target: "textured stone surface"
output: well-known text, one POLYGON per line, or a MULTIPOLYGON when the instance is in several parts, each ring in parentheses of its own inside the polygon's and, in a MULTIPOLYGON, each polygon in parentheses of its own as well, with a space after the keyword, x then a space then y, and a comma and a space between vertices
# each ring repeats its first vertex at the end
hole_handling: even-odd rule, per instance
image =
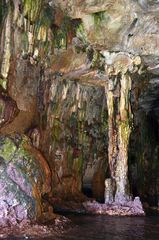
POLYGON ((130 52, 134 54, 147 55, 152 55, 156 56, 159 54, 156 50, 158 43, 158 30, 159 32, 158 19, 155 17, 159 10, 158 3, 148 3, 148 1, 144 1, 122 0, 118 1, 112 0, 107 1, 66 1, 68 2, 57 1, 63 9, 68 9, 68 13, 71 17, 76 18, 82 18, 82 19, 87 35, 88 42, 95 45, 102 47, 106 49, 130 52))
POLYGON ((140 200, 137 196, 134 200, 135 201, 129 201, 120 203, 100 204, 94 201, 92 202, 86 202, 83 204, 87 212, 93 214, 98 214, 116 216, 144 216, 145 214, 140 200))
MULTIPOLYGON (((106 147, 107 143, 107 121, 106 123, 107 115, 106 108, 105 89, 101 86, 96 86, 78 81, 64 79, 57 77, 57 79, 52 79, 51 84, 48 90, 47 98, 44 103, 48 105, 44 106, 47 111, 43 113, 43 121, 45 138, 44 139, 43 147, 49 156, 50 161, 53 171, 53 190, 56 195, 60 195, 64 198, 71 198, 71 196, 76 194, 82 190, 82 183, 92 189, 92 181, 98 171, 101 171, 101 174, 105 172, 107 163, 106 147), (50 144, 48 153, 45 145, 48 141, 50 144)), ((104 195, 104 188, 101 194, 104 195)), ((47 84, 51 83, 49 80, 47 84)), ((47 91, 48 84, 46 88, 47 91)))
POLYGON ((0 230, 1 231, 0 236, 1 239, 16 238, 22 238, 26 239, 31 238, 35 238, 48 239, 54 237, 54 238, 58 238, 60 234, 64 233, 66 230, 70 229, 72 224, 71 224, 70 220, 65 217, 61 216, 56 216, 56 218, 52 221, 52 225, 47 225, 40 224, 40 225, 35 222, 31 224, 27 221, 23 221, 22 223, 18 223, 18 225, 13 226, 13 225, 5 227, 1 225, 0 230))
POLYGON ((50 172, 49 168, 47 164, 39 152, 38 154, 31 145, 27 137, 23 136, 1 136, 0 141, 0 202, 0 219, 1 225, 6 225, 11 224, 15 225, 25 220, 34 220, 41 217, 43 212, 42 197, 43 194, 50 192, 50 172))
POLYGON ((105 199, 105 203, 108 204, 112 203, 114 200, 114 184, 112 179, 111 178, 107 178, 106 180, 105 178, 105 197, 104 195, 105 199))
POLYGON ((1 93, 0 100, 0 127, 3 127, 13 121, 17 115, 18 115, 19 111, 17 107, 16 102, 14 101, 9 97, 5 94, 3 93, 1 93))

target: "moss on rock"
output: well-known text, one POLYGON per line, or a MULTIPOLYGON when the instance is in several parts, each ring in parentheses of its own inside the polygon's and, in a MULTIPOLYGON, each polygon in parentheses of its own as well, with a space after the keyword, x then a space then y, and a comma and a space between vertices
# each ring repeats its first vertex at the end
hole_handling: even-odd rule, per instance
POLYGON ((43 213, 42 199, 42 195, 49 191, 50 187, 49 170, 47 163, 42 158, 41 154, 36 150, 34 151, 30 144, 30 140, 26 136, 14 135, 10 136, 0 136, 0 158, 2 163, 0 169, 1 173, 0 180, 0 186, 3 186, 3 191, 1 191, 1 201, 8 203, 6 211, 8 211, 8 216, 3 216, 10 221, 10 214, 12 214, 12 208, 17 207, 17 213, 16 209, 13 215, 14 221, 21 221, 25 219, 29 219, 34 220, 40 217, 43 213), (20 208, 22 212, 18 212, 20 208))

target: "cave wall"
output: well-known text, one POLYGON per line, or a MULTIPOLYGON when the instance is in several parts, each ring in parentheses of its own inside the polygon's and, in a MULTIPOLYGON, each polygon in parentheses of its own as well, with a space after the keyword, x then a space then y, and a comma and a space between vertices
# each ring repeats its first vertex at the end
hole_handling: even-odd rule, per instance
POLYGON ((158 157, 158 123, 151 113, 151 115, 147 115, 143 112, 140 112, 139 117, 140 119, 135 130, 132 134, 130 144, 129 154, 130 154, 129 158, 130 164, 130 177, 131 181, 132 189, 135 195, 140 195, 143 202, 147 202, 151 206, 158 206, 158 172, 159 168, 158 157))
POLYGON ((104 198, 104 181, 107 163, 107 142, 108 144, 107 136, 108 132, 107 127, 107 110, 105 92, 104 87, 80 81, 63 79, 59 77, 54 77, 50 74, 46 82, 46 86, 47 95, 45 95, 45 104, 43 113, 41 112, 42 135, 43 135, 41 147, 48 157, 53 173, 52 178, 54 195, 70 198, 70 199, 81 191, 84 186, 89 188, 98 193, 95 186, 92 185, 98 180, 95 175, 99 174, 103 181, 99 182, 99 192, 103 190, 100 194, 99 197, 104 198))

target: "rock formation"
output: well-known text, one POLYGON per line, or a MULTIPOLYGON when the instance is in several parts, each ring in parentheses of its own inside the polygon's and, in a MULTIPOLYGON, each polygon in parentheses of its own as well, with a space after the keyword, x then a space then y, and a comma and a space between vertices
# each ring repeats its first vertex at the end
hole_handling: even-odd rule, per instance
MULTIPOLYGON (((158 105, 159 81, 159 21, 158 17, 159 7, 158 1, 118 0, 88 0, 84 1, 78 0, 73 1, 49 0, 44 1, 34 0, 1 0, 0 5, 0 23, 1 27, 0 38, 0 139, 1 168, 2 174, 0 182, 10 193, 1 190, 4 203, 12 193, 11 185, 19 191, 16 196, 10 198, 21 208, 26 203, 21 214, 25 213, 28 219, 36 219, 48 214, 46 218, 52 214, 49 210, 49 204, 58 209, 67 202, 68 209, 73 203, 80 204, 89 197, 103 203, 104 211, 110 210, 119 214, 126 215, 121 211, 115 211, 119 206, 128 207, 130 211, 128 215, 138 214, 142 208, 139 202, 139 197, 144 206, 157 210, 159 198, 159 148, 158 139, 159 109, 158 105), (37 174, 38 180, 30 181, 30 171, 32 167, 37 174), (26 212, 27 204, 32 204, 32 215, 26 212), (24 173, 20 166, 26 156, 26 165, 24 173), (27 147, 22 144, 24 138, 28 141, 27 147), (8 171, 13 172, 15 179, 8 175, 8 171), (44 210, 43 205, 46 200, 48 208, 44 210), (8 148, 8 142, 13 146, 13 150, 8 148), (22 180, 20 186, 17 178, 22 180), (37 215, 35 209, 40 209, 37 215)), ((3 207, 11 214, 14 206, 5 203, 3 207)), ((101 210, 101 205, 96 204, 97 208, 101 210)), ((18 212, 14 208, 15 216, 18 212)))

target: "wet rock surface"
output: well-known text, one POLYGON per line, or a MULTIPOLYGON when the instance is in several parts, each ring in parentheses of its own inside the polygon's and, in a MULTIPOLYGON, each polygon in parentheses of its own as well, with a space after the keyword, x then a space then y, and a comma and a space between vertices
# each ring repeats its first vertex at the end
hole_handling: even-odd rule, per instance
POLYGON ((12 225, 10 226, 5 227, 1 226, 0 229, 0 239, 16 239, 14 238, 21 239, 41 239, 56 238, 65 233, 65 232, 73 227, 73 225, 69 219, 65 217, 61 217, 57 216, 56 217, 51 223, 43 225, 41 224, 37 224, 37 222, 33 222, 25 221, 15 226, 12 225))
POLYGON ((50 191, 50 171, 46 162, 42 158, 41 154, 35 156, 33 153, 33 148, 31 147, 29 139, 25 136, 20 136, 1 136, 0 141, 0 173, 1 171, 0 180, 0 223, 1 227, 4 226, 17 225, 24 221, 28 220, 34 220, 40 218, 43 212, 42 201, 42 195, 50 191))
POLYGON ((83 203, 87 213, 96 214, 108 215, 113 216, 145 216, 145 213, 140 200, 137 196, 132 202, 131 200, 126 202, 122 201, 121 203, 115 203, 115 202, 108 204, 100 204, 94 201, 95 202, 87 202, 83 203))

